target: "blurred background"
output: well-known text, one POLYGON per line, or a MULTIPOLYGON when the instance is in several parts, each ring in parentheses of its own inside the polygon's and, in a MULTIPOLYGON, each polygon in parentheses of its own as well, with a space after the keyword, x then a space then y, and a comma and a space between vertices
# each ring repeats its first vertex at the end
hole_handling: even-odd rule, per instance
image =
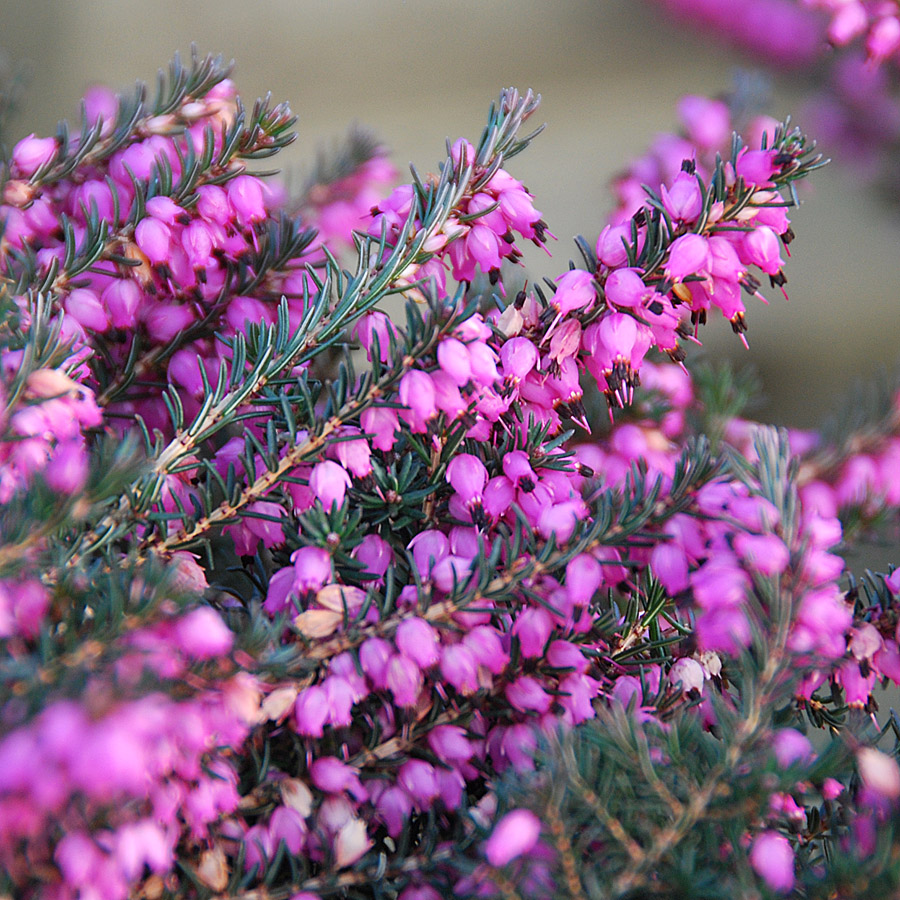
MULTIPOLYGON (((269 91, 299 114, 299 139, 278 161, 298 181, 319 148, 344 134, 352 121, 373 128, 389 148, 402 176, 410 160, 427 173, 443 158, 445 137, 478 137, 489 104, 503 86, 532 87, 544 96, 538 117, 549 126, 528 152, 511 161, 510 168, 536 195, 536 204, 559 239, 551 262, 541 255, 527 257, 530 277, 559 274, 575 251, 571 238, 581 232, 592 244, 611 205, 606 183, 660 131, 676 127, 675 104, 684 93, 718 94, 731 88, 735 66, 748 64, 715 39, 681 31, 645 0, 572 0, 568 2, 457 0, 242 0, 0 0, 0 46, 9 67, 27 66, 28 84, 6 138, 11 143, 29 133, 52 134, 58 118, 76 119, 80 94, 93 82, 126 89, 138 79, 151 81, 177 49, 187 56, 191 45, 236 60, 234 78, 247 103, 269 91)), ((718 319, 703 335, 706 352, 757 366, 764 387, 757 417, 782 424, 813 427, 854 382, 898 361, 897 326, 898 223, 895 214, 856 181, 850 168, 835 163, 818 176, 803 208, 794 214, 794 258, 787 267, 790 301, 769 289, 770 307, 749 302, 750 352, 744 350, 726 322, 718 319)), ((780 117, 809 101, 796 77, 774 81, 770 114, 780 117)))

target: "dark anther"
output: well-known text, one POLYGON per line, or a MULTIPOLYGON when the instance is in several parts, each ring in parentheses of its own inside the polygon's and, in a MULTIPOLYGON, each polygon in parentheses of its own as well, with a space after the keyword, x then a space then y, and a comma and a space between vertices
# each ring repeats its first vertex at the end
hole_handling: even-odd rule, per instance
POLYGON ((761 284, 759 280, 749 273, 746 273, 741 280, 742 287, 751 295, 755 294, 758 290, 761 284))
POLYGON ((770 282, 773 287, 777 286, 780 287, 787 283, 787 279, 782 270, 780 270, 774 275, 770 275, 769 278, 770 282))
POLYGON ((527 296, 525 291, 521 289, 517 294, 514 301, 514 307, 519 311, 523 306, 527 296))
POLYGON ((500 278, 500 269, 491 269, 489 273, 489 281, 492 286, 497 284, 500 278))
POLYGON ((784 244, 788 245, 794 240, 796 235, 789 226, 786 231, 781 235, 781 239, 784 244))
POLYGON ((638 228, 647 224, 646 210, 642 208, 637 211, 632 217, 632 220, 638 228))
POLYGON ((527 476, 522 476, 519 480, 519 486, 522 491, 529 493, 533 491, 536 487, 535 483, 533 479, 527 476))
POLYGON ((660 315, 663 311, 664 307, 660 301, 653 301, 648 307, 649 312, 653 313, 655 315, 660 315))
POLYGON ((681 170, 690 174, 694 174, 696 171, 696 162, 692 159, 683 159, 681 166, 681 170))
POLYGON ((506 243, 511 245, 515 242, 515 238, 513 234, 509 231, 502 235, 502 238, 506 243))
POLYGON ((592 478, 595 474, 594 470, 590 467, 586 465, 582 464, 577 464, 577 470, 578 474, 586 478, 592 478))

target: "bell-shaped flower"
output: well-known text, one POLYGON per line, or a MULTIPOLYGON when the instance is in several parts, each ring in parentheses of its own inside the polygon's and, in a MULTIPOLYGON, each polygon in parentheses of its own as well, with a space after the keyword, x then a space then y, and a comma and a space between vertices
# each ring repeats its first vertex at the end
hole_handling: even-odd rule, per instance
POLYGON ((314 465, 309 480, 309 486, 326 511, 331 510, 335 505, 339 507, 343 505, 346 491, 352 484, 350 477, 344 468, 335 462, 327 460, 314 465))

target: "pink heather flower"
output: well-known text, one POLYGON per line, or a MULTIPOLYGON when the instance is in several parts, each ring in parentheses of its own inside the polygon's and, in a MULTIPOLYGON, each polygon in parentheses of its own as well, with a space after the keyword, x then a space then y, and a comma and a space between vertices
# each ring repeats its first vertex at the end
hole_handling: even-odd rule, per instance
POLYGON ((384 576, 393 561, 393 552, 389 544, 376 534, 372 533, 365 536, 352 553, 353 558, 364 564, 364 572, 370 575, 378 576, 379 579, 384 576))
MULTIPOLYGON (((463 637, 462 644, 464 648, 468 650, 476 663, 495 675, 501 674, 509 662, 509 653, 505 649, 499 633, 492 627, 488 625, 477 625, 463 637)), ((448 666, 458 660, 455 654, 451 654, 451 661, 448 666)), ((447 647, 443 649, 445 654, 451 648, 447 647)), ((466 663, 469 658, 463 658, 466 663)))
POLYGON ((772 276, 777 275, 784 265, 784 261, 780 255, 781 243, 775 231, 767 226, 761 224, 748 233, 744 233, 740 248, 741 256, 746 262, 755 264, 767 274, 772 276))
POLYGON ((610 273, 604 286, 607 300, 617 307, 628 308, 641 308, 644 299, 652 293, 642 279, 639 270, 630 268, 620 268, 610 273))
POLYGON ((536 815, 529 810, 518 809, 509 812, 499 821, 484 846, 485 857, 492 866, 502 867, 519 857, 530 852, 535 846, 540 835, 541 825, 536 815))
POLYGON ((727 104, 720 100, 714 100, 700 95, 685 95, 678 103, 678 114, 690 140, 705 149, 716 150, 723 147, 730 138, 732 131, 730 114, 727 104))
POLYGON ((448 465, 445 478, 467 505, 480 502, 487 479, 487 470, 479 458, 471 454, 456 454, 448 465))
POLYGON ((774 149, 768 150, 754 150, 744 147, 738 154, 735 166, 736 174, 744 179, 747 184, 759 187, 775 187, 771 177, 778 171, 778 167, 775 163, 776 152, 774 149))
POLYGON ((333 461, 327 460, 314 465, 309 480, 309 486, 326 511, 330 510, 335 506, 341 507, 344 502, 346 491, 352 484, 350 477, 343 467, 333 461))
POLYGON ((630 225, 606 225, 601 231, 596 244, 596 253, 600 262, 611 268, 622 266, 627 261, 628 257, 625 244, 631 244, 631 230, 630 225))
POLYGON ((281 569, 274 573, 269 580, 267 594, 263 607, 269 615, 274 616, 288 608, 294 591, 293 587, 295 575, 294 567, 290 566, 281 569))
POLYGON ((672 595, 679 593, 687 588, 689 583, 687 554, 677 541, 666 541, 656 545, 651 553, 650 562, 650 570, 668 592, 672 595))
POLYGON ((466 762, 472 757, 474 750, 472 743, 467 739, 465 729, 459 726, 451 725, 442 725, 434 728, 428 733, 427 743, 431 749, 440 760, 450 765, 456 765, 466 762))
POLYGON ((375 800, 375 806, 378 815, 384 823, 389 835, 394 838, 399 835, 412 812, 412 801, 407 793, 397 785, 386 789, 379 794, 375 800))
POLYGON ((514 337, 504 343, 500 350, 500 356, 503 374, 506 379, 516 383, 522 380, 536 365, 539 359, 538 351, 534 344, 529 339, 522 337, 514 337))
POLYGON ((416 369, 411 369, 401 378, 399 390, 399 400, 407 409, 403 414, 403 418, 409 423, 411 430, 415 433, 424 433, 427 429, 427 424, 437 413, 435 390, 434 384, 428 374, 416 369))
POLYGON ((596 297, 596 293, 593 286, 593 275, 586 271, 578 269, 568 271, 556 279, 557 289, 551 300, 551 305, 562 315, 589 307, 596 297))
POLYGON ((262 182, 256 177, 248 175, 240 175, 230 180, 226 187, 228 199, 235 211, 241 224, 246 225, 263 220, 268 216, 263 195, 262 182))
POLYGON ((438 363, 442 371, 448 375, 457 386, 463 387, 472 379, 472 372, 470 356, 467 347, 460 341, 454 338, 446 337, 439 344, 437 350, 438 363))
POLYGON ((449 552, 449 541, 443 533, 433 530, 426 530, 418 533, 410 542, 408 547, 412 552, 416 567, 420 574, 429 575, 436 563, 440 562, 449 552))
POLYGON ((396 410, 390 407, 380 406, 368 407, 361 415, 360 420, 362 431, 372 436, 370 439, 374 448, 383 451, 390 451, 396 442, 396 432, 400 429, 399 417, 396 410))
POLYGON ((738 554, 747 566, 765 576, 769 577, 781 574, 787 567, 790 557, 789 550, 781 539, 774 534, 754 535, 740 532, 734 539, 734 548, 738 554))
POLYGON ((512 634, 518 638, 520 646, 521 653, 524 658, 536 658, 541 657, 554 626, 553 620, 549 612, 542 607, 529 607, 520 612, 513 625, 512 634))
POLYGON ((794 886, 794 851, 788 839, 782 834, 772 831, 766 831, 755 837, 750 853, 750 863, 754 870, 762 879, 770 889, 778 893, 788 893, 794 886))
POLYGON ((383 638, 373 637, 368 639, 360 646, 359 655, 360 665, 363 671, 368 677, 376 689, 381 690, 387 687, 387 678, 388 666, 394 654, 394 649, 390 643, 383 638))
POLYGON ((340 433, 340 439, 333 441, 328 448, 329 455, 333 455, 341 465, 357 478, 365 478, 372 472, 371 457, 371 449, 367 440, 361 436, 350 440, 351 435, 359 433, 357 429, 346 427, 340 433))
POLYGON ((88 473, 88 457, 82 441, 78 440, 61 442, 55 449, 42 474, 47 485, 57 492, 68 494, 76 494, 81 491, 87 481, 88 473))
POLYGON ((341 793, 346 792, 352 794, 358 801, 362 802, 369 797, 359 778, 357 770, 336 758, 327 756, 317 758, 310 766, 309 772, 312 783, 321 790, 327 793, 341 793))
POLYGON ((12 150, 12 161, 21 177, 30 178, 37 170, 51 161, 56 156, 58 148, 56 139, 51 137, 43 138, 36 138, 33 133, 18 142, 12 150))
POLYGON ((398 783, 409 796, 415 808, 426 809, 438 793, 438 786, 434 767, 428 762, 418 759, 411 759, 401 765, 398 771, 398 783))
POLYGON ((580 554, 568 562, 566 569, 566 592, 571 603, 575 606, 586 606, 591 600, 603 581, 602 569, 600 563, 592 556, 588 554, 580 554))
POLYGON ((459 692, 464 695, 470 695, 479 689, 478 673, 478 665, 475 656, 470 648, 462 644, 453 644, 442 647, 441 654, 440 670, 443 678, 459 692))
POLYGON ((535 712, 541 714, 546 713, 553 702, 551 696, 546 693, 538 680, 530 675, 522 675, 515 681, 506 686, 505 693, 507 699, 512 706, 521 712, 535 712))
POLYGON ((706 238, 696 234, 687 234, 675 239, 670 246, 668 259, 664 268, 666 276, 676 281, 682 281, 685 277, 696 274, 707 268, 710 258, 710 252, 706 238))
POLYGON ((268 825, 269 835, 273 845, 277 847, 284 841, 287 851, 295 855, 301 852, 305 844, 308 831, 305 818, 298 811, 286 806, 278 806, 271 814, 268 825))
POLYGON ((158 219, 151 217, 146 217, 139 222, 135 229, 135 242, 151 263, 157 265, 168 261, 171 239, 171 229, 158 219))
POLYGON ((694 221, 699 217, 703 203, 703 197, 697 176, 684 171, 678 173, 669 187, 662 185, 660 189, 660 194, 664 207, 674 219, 690 222, 694 221))
POLYGON ((439 639, 436 631, 430 624, 423 619, 415 617, 408 619, 404 619, 397 628, 394 639, 398 649, 407 657, 412 660, 422 669, 426 669, 437 663, 439 658, 439 639))
POLYGON ((234 637, 217 612, 209 607, 198 607, 177 620, 174 627, 174 636, 180 648, 190 657, 196 659, 209 659, 228 653, 232 647, 234 637))
POLYGON ((773 748, 776 759, 780 767, 785 769, 798 762, 807 763, 814 759, 815 755, 812 745, 808 739, 797 730, 790 728, 784 728, 776 732, 773 739, 773 748))
POLYGON ((317 591, 330 581, 332 576, 331 556, 326 550, 315 547, 303 547, 293 553, 291 559, 294 565, 294 577, 292 589, 299 592, 317 591))
POLYGON ((86 330, 102 333, 109 329, 110 322, 106 312, 97 295, 91 290, 83 288, 76 288, 69 293, 64 302, 66 313, 71 316, 86 330))
POLYGON ((388 663, 385 675, 386 686, 393 694, 395 703, 402 707, 415 707, 423 687, 423 676, 420 668, 414 661, 401 654, 393 655, 388 663))
POLYGON ((157 343, 164 344, 169 342, 195 321, 195 315, 191 308, 177 303, 143 306, 143 321, 148 334, 157 343))
POLYGON ((328 720, 329 710, 328 696, 322 687, 315 685, 303 689, 296 698, 294 709, 294 717, 297 734, 313 737, 323 737, 323 727, 328 720))

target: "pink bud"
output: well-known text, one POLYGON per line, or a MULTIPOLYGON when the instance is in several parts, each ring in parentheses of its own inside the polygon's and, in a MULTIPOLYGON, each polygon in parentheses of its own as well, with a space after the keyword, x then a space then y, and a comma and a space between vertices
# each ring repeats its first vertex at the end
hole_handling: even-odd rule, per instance
POLYGON ((265 219, 267 214, 263 198, 262 184, 258 178, 248 175, 241 175, 229 180, 226 189, 229 201, 236 212, 240 222, 245 225, 265 219))
POLYGON ((375 688, 380 690, 387 687, 387 672, 390 661, 394 654, 394 650, 390 643, 383 638, 373 637, 363 642, 360 648, 359 655, 360 665, 363 671, 369 678, 375 688))
POLYGON ((517 617, 512 629, 513 636, 518 637, 522 656, 526 658, 537 658, 542 656, 546 645, 553 628, 553 620, 548 611, 541 607, 529 607, 521 612, 517 617))
POLYGON ((298 694, 295 702, 294 711, 295 726, 298 734, 313 737, 323 737, 323 727, 328 719, 329 707, 327 694, 322 687, 314 685, 306 688, 298 694))
POLYGON ((144 296, 139 286, 132 279, 115 279, 103 290, 102 301, 108 310, 111 323, 116 328, 133 329, 136 323, 137 313, 144 296))
POLYGON ((104 309, 94 291, 88 289, 76 288, 70 292, 64 303, 66 311, 71 316, 86 330, 102 333, 108 330, 110 322, 104 309))
POLYGON ((398 775, 398 782, 410 797, 416 807, 422 809, 427 808, 438 792, 438 787, 434 767, 428 762, 418 759, 410 759, 399 768, 398 775))
POLYGON ((504 343, 500 351, 500 357, 504 376, 508 379, 518 381, 524 378, 537 364, 539 356, 537 349, 529 339, 522 337, 514 337, 504 343))
POLYGON ((161 221, 152 217, 146 217, 139 222, 135 229, 135 241, 140 249, 154 265, 166 262, 169 256, 171 233, 169 227, 161 221))
POLYGON ((471 454, 457 454, 450 462, 446 471, 446 479, 463 500, 467 504, 480 500, 487 480, 487 470, 479 458, 471 454))
POLYGON ((583 309, 591 304, 596 296, 593 284, 593 276, 589 272, 578 269, 573 269, 556 278, 557 290, 552 299, 552 304, 558 311, 564 315, 575 310, 583 309))
POLYGON ((395 643, 401 652, 423 669, 428 668, 438 662, 439 654, 439 640, 435 629, 423 619, 415 617, 408 619, 404 619, 397 628, 395 635, 395 643))
POLYGON ((428 734, 428 744, 431 749, 442 761, 451 765, 457 765, 470 759, 474 752, 471 742, 467 739, 465 729, 459 726, 451 725, 443 725, 433 728, 428 734))
POLYGON ((532 711, 541 714, 548 712, 553 700, 543 689, 538 680, 531 676, 524 675, 508 685, 505 690, 506 698, 513 707, 521 712, 527 712, 532 711))
POLYGON ((67 494, 75 494, 81 491, 87 481, 88 473, 88 457, 81 440, 64 441, 57 445, 50 460, 43 471, 44 480, 55 491, 67 494))
POLYGON ((175 639, 182 650, 189 656, 197 660, 210 659, 228 653, 232 646, 234 637, 217 612, 209 607, 199 607, 181 617, 175 624, 175 639))
POLYGON ((685 277, 699 273, 707 267, 710 261, 710 253, 706 238, 696 234, 687 234, 675 239, 669 247, 669 256, 664 269, 667 276, 676 281, 682 281, 685 277))
POLYGON ((776 759, 781 767, 786 769, 797 762, 805 763, 814 759, 815 755, 812 745, 808 738, 795 729, 785 728, 777 731, 773 738, 773 748, 776 759))
POLYGON ((630 246, 631 240, 631 230, 630 225, 607 225, 601 231, 596 244, 596 251, 598 259, 605 265, 611 268, 622 266, 627 260, 626 241, 630 246))
POLYGON ((325 549, 314 547, 304 547, 295 551, 291 558, 294 565, 294 577, 292 589, 299 592, 318 591, 332 576, 331 556, 325 549))
POLYGON ((541 827, 540 822, 535 814, 529 810, 517 809, 506 814, 497 824, 484 846, 485 855, 489 863, 496 867, 502 867, 518 857, 528 853, 534 848, 540 835, 541 827))
POLYGON ((40 168, 51 161, 57 153, 57 144, 56 139, 51 137, 43 138, 35 138, 33 133, 18 142, 12 150, 12 161, 22 177, 29 178, 40 168))
POLYGON ((651 571, 671 596, 688 588, 688 564, 686 555, 684 550, 677 541, 669 541, 656 545, 651 553, 650 562, 651 571))
POLYGON ((350 477, 340 465, 330 460, 326 460, 315 465, 312 470, 309 480, 309 486, 326 511, 331 510, 335 505, 339 507, 343 505, 346 491, 352 484, 350 477))
POLYGON ((386 675, 386 686, 393 694, 395 703, 402 707, 411 707, 415 706, 423 686, 423 677, 419 666, 412 660, 402 654, 392 656, 387 666, 386 675))
POLYGON ((399 390, 399 398, 401 403, 408 408, 409 414, 404 416, 409 422, 411 430, 416 433, 424 433, 427 429, 427 424, 437 413, 435 390, 434 384, 428 374, 416 369, 412 369, 401 378, 399 390))
POLYGON ((454 338, 444 338, 439 344, 437 350, 437 359, 441 368, 453 381, 457 386, 462 387, 469 382, 472 376, 471 363, 469 353, 465 345, 460 341, 454 338))
POLYGON ((389 451, 393 447, 396 440, 396 433, 399 429, 399 418, 396 410, 390 407, 378 406, 368 407, 361 415, 360 422, 363 432, 371 434, 372 445, 376 450, 389 451))
POLYGON ((772 890, 778 893, 786 893, 791 890, 794 884, 794 851, 788 839, 783 835, 773 831, 765 831, 755 838, 750 853, 750 861, 754 870, 772 890))
POLYGON ((463 695, 469 695, 478 690, 478 666, 474 655, 470 649, 462 644, 452 644, 442 648, 440 671, 445 680, 463 695))

